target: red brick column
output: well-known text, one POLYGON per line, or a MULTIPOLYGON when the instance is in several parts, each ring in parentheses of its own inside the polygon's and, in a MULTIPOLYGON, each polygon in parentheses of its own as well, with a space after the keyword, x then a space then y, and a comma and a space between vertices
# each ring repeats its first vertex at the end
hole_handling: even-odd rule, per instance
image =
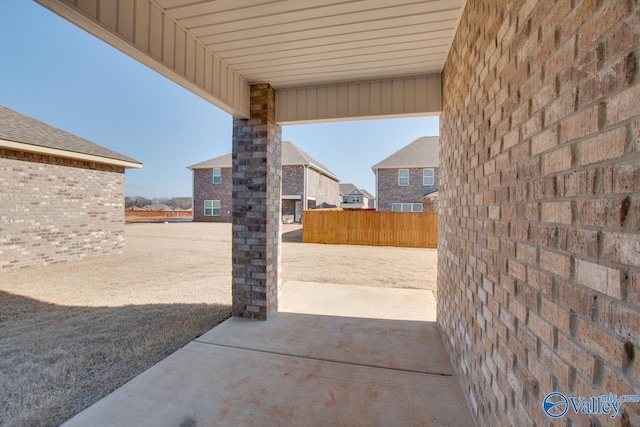
POLYGON ((234 119, 233 125, 232 174, 233 178, 232 223, 232 312, 233 316, 265 320, 277 311, 277 299, 280 276, 280 245, 281 153, 281 128, 275 121, 275 90, 267 83, 251 85, 250 119, 234 119))

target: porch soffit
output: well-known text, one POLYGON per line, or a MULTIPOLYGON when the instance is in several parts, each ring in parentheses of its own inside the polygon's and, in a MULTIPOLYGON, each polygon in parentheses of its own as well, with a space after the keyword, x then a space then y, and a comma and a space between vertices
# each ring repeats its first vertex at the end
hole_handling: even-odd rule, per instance
POLYGON ((238 118, 249 115, 249 87, 251 83, 270 82, 277 90, 277 120, 282 123, 292 123, 378 117, 438 114, 441 108, 440 75, 466 0, 293 0, 34 0, 238 118))

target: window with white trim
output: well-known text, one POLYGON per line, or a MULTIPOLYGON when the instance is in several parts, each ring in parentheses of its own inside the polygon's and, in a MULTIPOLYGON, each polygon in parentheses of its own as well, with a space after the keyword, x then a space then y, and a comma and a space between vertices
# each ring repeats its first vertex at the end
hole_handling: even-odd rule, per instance
POLYGON ((213 184, 221 184, 221 168, 214 168, 213 171, 213 184))
POLYGON ((433 186, 435 183, 435 176, 434 169, 430 168, 426 168, 428 169, 423 169, 423 186, 433 186))
POLYGON ((393 203, 392 206, 392 211, 395 212, 422 212, 423 210, 423 204, 419 203, 393 203))
POLYGON ((220 216, 221 211, 220 206, 220 200, 205 200, 204 203, 204 216, 220 216))
POLYGON ((407 169, 399 169, 398 172, 398 185, 401 186, 408 186, 409 184, 409 170, 407 169))

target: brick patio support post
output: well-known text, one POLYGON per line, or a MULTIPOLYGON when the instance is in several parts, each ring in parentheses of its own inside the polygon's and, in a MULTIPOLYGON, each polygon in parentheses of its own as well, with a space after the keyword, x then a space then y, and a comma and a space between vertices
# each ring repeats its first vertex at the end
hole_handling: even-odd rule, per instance
POLYGON ((267 83, 250 85, 250 119, 234 119, 233 125, 232 172, 233 176, 232 211, 232 316, 261 320, 265 320, 277 312, 280 276, 281 178, 281 128, 275 121, 275 90, 267 83))

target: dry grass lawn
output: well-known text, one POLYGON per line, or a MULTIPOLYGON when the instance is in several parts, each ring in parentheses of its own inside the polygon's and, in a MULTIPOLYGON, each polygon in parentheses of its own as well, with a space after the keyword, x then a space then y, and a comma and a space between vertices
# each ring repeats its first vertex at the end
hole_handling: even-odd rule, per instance
MULTIPOLYGON (((180 223, 176 224, 136 224, 126 226, 126 248, 123 254, 0 273, 0 426, 51 426, 58 425, 226 318, 230 314, 231 252, 231 228, 229 224, 180 223)), ((436 250, 421 249, 300 244, 300 226, 288 225, 283 227, 283 280, 326 282, 359 285, 435 289, 436 277, 436 250)))

